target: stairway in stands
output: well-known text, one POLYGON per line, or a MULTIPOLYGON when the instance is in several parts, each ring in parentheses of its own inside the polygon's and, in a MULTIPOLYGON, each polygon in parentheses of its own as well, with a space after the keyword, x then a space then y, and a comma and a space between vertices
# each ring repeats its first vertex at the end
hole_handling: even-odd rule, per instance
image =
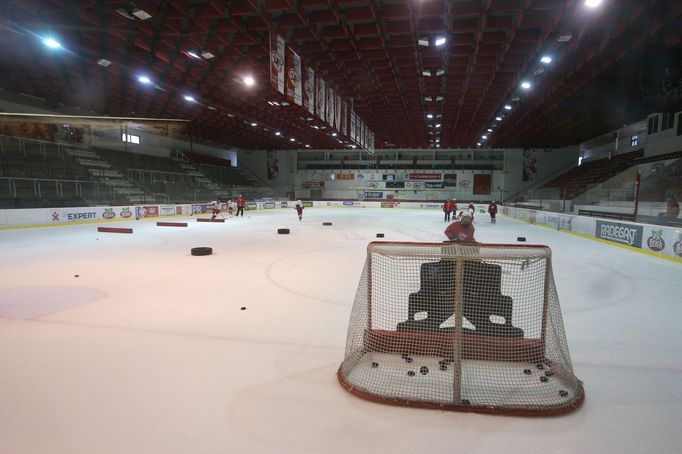
MULTIPOLYGON (((65 148, 66 152, 77 160, 79 164, 86 168, 91 178, 96 179, 111 187, 116 195, 133 204, 140 204, 145 202, 144 191, 131 182, 123 175, 119 171, 115 169, 98 154, 90 148, 70 146, 65 148)), ((99 201, 85 200, 92 205, 96 205, 99 201)))

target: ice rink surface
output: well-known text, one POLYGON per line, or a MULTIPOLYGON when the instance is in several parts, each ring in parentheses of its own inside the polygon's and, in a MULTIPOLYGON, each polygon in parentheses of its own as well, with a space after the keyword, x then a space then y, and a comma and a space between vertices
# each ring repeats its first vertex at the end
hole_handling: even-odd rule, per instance
POLYGON ((155 221, 113 223, 113 227, 134 227, 133 235, 96 233, 97 224, 0 231, 0 454, 155 453, 546 453, 679 453, 682 440, 682 268, 680 264, 502 217, 494 227, 482 213, 476 220, 476 237, 480 242, 515 243, 517 236, 526 236, 529 244, 544 244, 552 247, 554 272, 575 373, 585 384, 586 400, 581 409, 569 415, 547 418, 495 416, 387 406, 358 399, 341 388, 335 375, 344 355, 349 316, 368 245, 380 231, 387 241, 442 241, 445 224, 439 210, 307 208, 300 223, 293 209, 252 212, 224 223, 199 223, 189 218, 189 228, 156 227, 155 221), (191 257, 191 247, 212 246, 213 256, 191 257), (291 227, 291 235, 276 235, 280 227, 291 227))

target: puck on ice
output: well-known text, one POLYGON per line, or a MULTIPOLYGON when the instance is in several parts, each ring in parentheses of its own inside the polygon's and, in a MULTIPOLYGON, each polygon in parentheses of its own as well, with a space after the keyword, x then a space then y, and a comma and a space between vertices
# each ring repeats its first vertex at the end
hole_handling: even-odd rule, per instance
POLYGON ((241 307, 242 312, 244 310, 246 310, 246 307, 241 307))

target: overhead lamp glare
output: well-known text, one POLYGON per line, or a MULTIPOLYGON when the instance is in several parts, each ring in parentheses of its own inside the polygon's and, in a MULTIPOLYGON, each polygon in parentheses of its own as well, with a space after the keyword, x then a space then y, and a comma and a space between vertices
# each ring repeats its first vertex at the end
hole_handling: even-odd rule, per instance
POLYGON ((188 95, 184 95, 183 97, 186 101, 190 102, 194 102, 197 101, 193 97, 188 95))
POLYGON ((152 82, 150 78, 149 80, 149 77, 141 75, 142 76, 138 76, 138 81, 143 84, 149 84, 152 82))
POLYGON ((602 0, 586 0, 585 2, 585 6, 592 8, 596 8, 597 7, 601 4, 602 0))
POLYGON ((52 38, 44 38, 42 41, 45 46, 52 49, 58 49, 62 47, 62 46, 59 42, 52 38))
POLYGON ((546 55, 542 57, 540 61, 544 64, 548 64, 552 62, 552 58, 549 56, 546 55))
POLYGON ((507 104, 507 105, 504 106, 504 109, 507 110, 511 110, 512 108, 512 106, 507 104))
POLYGON ((527 90, 531 88, 531 86, 530 82, 525 81, 521 83, 521 88, 525 90, 527 90))
POLYGON ((444 45, 447 41, 445 37, 437 37, 434 42, 435 47, 436 46, 440 46, 444 45))
POLYGON ((255 84, 255 81, 253 77, 251 76, 247 76, 243 78, 244 85, 251 86, 255 84))

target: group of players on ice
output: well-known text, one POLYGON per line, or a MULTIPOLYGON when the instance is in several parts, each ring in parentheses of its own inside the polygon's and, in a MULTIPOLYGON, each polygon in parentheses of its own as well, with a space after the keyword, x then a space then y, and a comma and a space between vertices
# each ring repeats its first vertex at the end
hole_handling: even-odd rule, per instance
MULTIPOLYGON (((236 203, 232 200, 227 201, 227 209, 228 215, 232 216, 233 214, 238 217, 241 213, 242 218, 246 201, 241 193, 237 199, 236 203), (236 214, 233 213, 236 207, 236 214)), ((211 220, 215 219, 217 215, 221 214, 222 204, 218 198, 210 203, 210 206, 212 210, 212 215, 211 220)), ((304 206, 301 200, 297 200, 295 203, 295 208, 300 222, 302 219, 304 206)))
MULTIPOLYGON (((475 228, 473 224, 475 212, 475 206, 473 202, 470 202, 465 213, 462 209, 456 216, 444 232, 449 241, 456 242, 471 243, 475 242, 474 236, 475 228)), ((245 200, 242 195, 238 196, 236 203, 230 199, 227 203, 227 211, 229 215, 233 215, 235 207, 237 209, 235 216, 243 215, 245 200)), ((457 203, 456 199, 444 201, 442 208, 444 213, 444 222, 450 222, 453 215, 457 213, 457 203)), ((217 199, 210 204, 212 211, 212 219, 215 219, 217 215, 221 213, 222 203, 217 199)), ((497 206, 494 200, 488 207, 488 212, 490 216, 492 225, 496 223, 497 206)), ((301 200, 297 200, 294 205, 300 222, 302 219, 304 206, 301 200)))
MULTIPOLYGON (((456 216, 453 223, 448 226, 444 232, 449 241, 467 243, 475 243, 474 235, 475 229, 473 222, 475 214, 475 206, 473 202, 470 202, 466 211, 461 211, 456 216)), ((444 213, 444 222, 450 222, 452 216, 457 213, 457 203, 456 199, 444 201, 442 208, 444 213)), ((488 207, 488 212, 490 216, 492 225, 496 223, 497 206, 494 200, 488 207)))

